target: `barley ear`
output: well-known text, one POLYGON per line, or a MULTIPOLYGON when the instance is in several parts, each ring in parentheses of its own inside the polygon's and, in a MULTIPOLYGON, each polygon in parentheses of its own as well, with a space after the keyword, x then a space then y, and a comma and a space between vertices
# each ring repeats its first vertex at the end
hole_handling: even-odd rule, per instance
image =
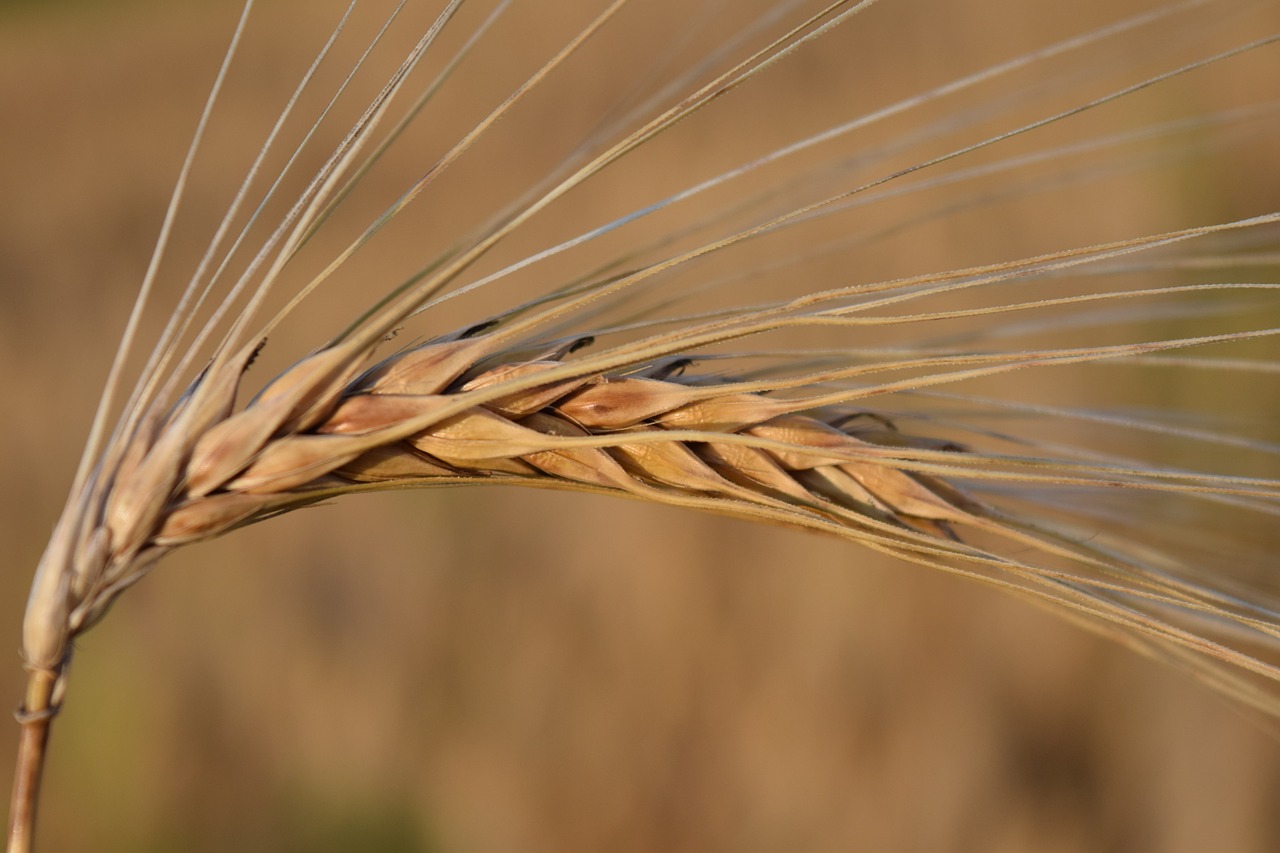
MULTIPOLYGON (((29 852, 50 726, 61 705, 74 641, 162 559, 176 550, 336 498, 382 489, 494 484, 577 491, 706 512, 823 535, 1002 589, 1185 670, 1249 709, 1280 716, 1280 607, 1256 578, 1232 573, 1232 553, 1181 547, 1178 513, 1266 528, 1280 513, 1280 482, 1266 470, 1201 469, 1151 447, 1163 440, 1275 462, 1280 444, 1231 432, 1215 418, 1044 398, 1018 378, 1071 375, 1086 390, 1109 369, 1201 372, 1216 379, 1275 375, 1274 358, 1248 354, 1280 335, 1267 313, 1280 284, 1268 280, 1279 211, 1247 211, 1210 223, 1184 222, 992 256, 976 252, 950 267, 906 257, 886 261, 870 249, 896 233, 1121 169, 1102 152, 1186 133, 1186 119, 1062 144, 1041 136, 1280 43, 1278 34, 1168 57, 1149 47, 1158 65, 1080 63, 1081 93, 1059 103, 1061 79, 1016 83, 1018 74, 1127 39, 1156 46, 1161 25, 1202 12, 1203 0, 1172 3, 1001 61, 887 104, 850 98, 835 121, 776 140, 709 175, 692 172, 621 207, 565 213, 573 198, 693 125, 822 38, 888 4, 859 0, 779 2, 683 68, 675 30, 667 57, 552 166, 390 283, 360 271, 356 262, 575 64, 642 4, 605 0, 515 84, 440 150, 317 265, 300 261, 335 221, 510 4, 504 0, 457 41, 438 38, 466 19, 461 0, 444 3, 346 120, 341 109, 405 5, 391 10, 291 153, 275 150, 347 25, 353 1, 286 103, 149 353, 138 337, 184 185, 251 7, 248 0, 188 152, 158 244, 108 378, 67 503, 35 572, 23 626, 22 653, 28 676, 10 821, 10 853, 29 852), (278 335, 348 274, 370 298, 296 350, 274 351, 278 335), (900 118, 919 116, 918 129, 863 138, 900 118), (314 142, 342 120, 332 149, 312 157, 314 142), (278 181, 257 180, 274 156, 284 162, 278 181), (972 180, 983 186, 957 202, 950 191, 972 180), (927 114, 977 94, 981 105, 927 114), (132 388, 123 374, 142 363, 132 388)), ((1274 105, 1193 118, 1194 130, 1220 130, 1276 112, 1274 105)), ((750 138, 760 117, 750 114, 734 132, 750 138)))

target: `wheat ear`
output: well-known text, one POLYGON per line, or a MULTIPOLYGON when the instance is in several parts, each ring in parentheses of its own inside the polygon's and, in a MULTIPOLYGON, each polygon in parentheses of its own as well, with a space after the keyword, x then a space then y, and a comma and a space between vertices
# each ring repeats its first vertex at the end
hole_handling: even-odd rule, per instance
MULTIPOLYGON (((481 278, 477 267, 498 246, 571 191, 874 4, 831 2, 791 21, 765 43, 714 74, 691 73, 661 106, 605 129, 547 180, 244 401, 249 369, 283 318, 625 9, 615 0, 438 160, 270 321, 258 319, 282 273, 383 150, 377 137, 415 70, 463 5, 448 3, 307 185, 202 327, 196 319, 222 269, 214 261, 247 189, 248 181, 126 400, 115 397, 162 254, 158 251, 117 357, 71 496, 34 578, 24 626, 23 657, 30 672, 8 849, 29 850, 48 725, 62 702, 72 642, 170 551, 291 510, 366 490, 482 482, 592 491, 716 512, 840 536, 898 557, 974 577, 1059 608, 1149 654, 1176 661, 1238 700, 1273 713, 1280 709, 1280 618, 1268 603, 1244 600, 1175 560, 1037 499, 1042 493, 1093 489, 1196 500, 1270 520, 1280 511, 1280 482, 1265 476, 1208 474, 976 429, 963 441, 941 405, 932 419, 878 404, 897 395, 937 403, 958 383, 1024 369, 1111 362, 1170 364, 1179 350, 1271 338, 1279 331, 1260 322, 1244 329, 1082 345, 1019 346, 1003 352, 930 341, 869 354, 795 345, 781 352, 727 349, 792 331, 910 328, 971 317, 1004 323, 1021 312, 1115 306, 1228 290, 1234 295, 1271 298, 1277 284, 1263 281, 1202 282, 1024 297, 969 309, 947 303, 954 295, 1076 276, 1102 278, 1143 258, 1162 270, 1176 268, 1185 247, 1264 232, 1280 220, 1274 213, 945 272, 833 286, 789 298, 715 311, 661 311, 680 300, 632 308, 657 282, 760 239, 890 194, 894 183, 1276 42, 1270 36, 1139 77, 1101 95, 801 201, 794 187, 781 207, 768 194, 686 225, 616 261, 487 318, 397 349, 393 335, 419 314, 614 231, 652 211, 628 214, 481 278), (1021 444, 1022 452, 989 449, 1000 440, 1021 444)), ((1180 3, 1053 46, 804 139, 652 205, 664 209, 864 126, 1034 63, 1204 4, 1180 3)), ((1120 427, 1194 436, 1191 428, 1077 411, 1071 417, 1112 417, 1120 427)), ((384 139, 390 145, 435 90, 434 84, 384 139)))

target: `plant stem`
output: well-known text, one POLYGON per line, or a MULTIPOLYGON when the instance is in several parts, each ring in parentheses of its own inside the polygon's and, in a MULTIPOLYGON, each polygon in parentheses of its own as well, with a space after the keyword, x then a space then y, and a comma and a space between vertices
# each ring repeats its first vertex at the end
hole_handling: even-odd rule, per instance
POLYGON ((30 672, 24 703, 16 715, 20 725, 20 739, 11 801, 7 853, 28 853, 32 850, 39 791, 51 722, 59 709, 54 697, 60 678, 60 671, 35 669, 30 672))

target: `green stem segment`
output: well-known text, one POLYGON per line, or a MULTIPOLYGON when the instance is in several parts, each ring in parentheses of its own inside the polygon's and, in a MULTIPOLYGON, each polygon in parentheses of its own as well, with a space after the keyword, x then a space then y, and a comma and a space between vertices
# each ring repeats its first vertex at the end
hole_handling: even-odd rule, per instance
POLYGON ((33 847, 35 822, 39 791, 50 727, 59 707, 55 697, 60 677, 57 671, 38 669, 30 672, 24 703, 16 715, 20 725, 20 739, 11 801, 7 853, 30 853, 33 847))

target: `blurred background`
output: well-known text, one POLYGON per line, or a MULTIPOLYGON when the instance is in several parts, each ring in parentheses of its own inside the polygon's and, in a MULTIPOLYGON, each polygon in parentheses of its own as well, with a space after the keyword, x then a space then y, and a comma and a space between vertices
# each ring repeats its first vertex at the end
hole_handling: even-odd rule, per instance
MULTIPOLYGON (((1259 851, 1280 849, 1280 741, 1262 724, 1186 677, 1001 593, 837 541, 639 503, 533 490, 473 488, 349 497, 173 554, 79 641, 66 706, 54 729, 39 831, 47 851, 592 851, 596 850, 1259 851)), ((27 584, 64 497, 116 341, 143 271, 189 136, 235 20, 233 3, 0 3, 0 375, 9 393, 0 441, 1 535, 11 552, 0 578, 0 632, 16 651, 27 584)), ((1133 1, 1032 4, 986 0, 976 4, 882 3, 765 78, 735 113, 674 136, 507 248, 509 261, 576 223, 590 223, 833 122, 1146 7, 1133 1)), ((1279 197, 1273 125, 1200 147, 1156 176, 1117 169, 1127 160, 1085 160, 1108 179, 991 206, 960 207, 906 235, 888 235, 856 257, 860 279, 941 269, 1270 211, 1279 197)), ((673 30, 681 4, 638 4, 440 187, 270 347, 286 361, 332 335, 342 321, 562 158, 673 30)), ((186 276, 271 119, 342 9, 339 3, 271 2, 257 12, 193 182, 163 281, 170 289, 186 276)), ((545 4, 516 4, 417 136, 366 182, 369 198, 387 200, 603 4, 577 0, 547 21, 545 4)), ((1201 19, 1177 19, 1110 55, 1118 75, 1089 78, 1095 59, 1045 63, 1003 92, 1046 90, 1024 107, 1033 116, 1198 55, 1201 19)), ((1115 131, 1121 116, 1151 122, 1259 101, 1280 77, 1275 49, 1084 121, 1078 139, 1115 131)), ((1274 31, 1277 10, 1213 12, 1220 48, 1274 31)), ((846 282, 847 253, 771 281, 803 291, 846 282)), ((1275 398, 1226 390, 1272 441, 1275 398)), ((16 653, 0 671, 0 698, 17 707, 23 675, 16 653)), ((394 43, 411 43, 436 7, 421 3, 394 43)), ((1160 138, 1124 155, 1157 164, 1173 144, 1160 138)), ((0 768, 10 770, 16 729, 11 726, 0 768)), ((719 7, 743 18, 764 3, 719 7)), ((801 252, 803 243, 778 243, 758 251, 801 252)), ((953 190, 959 200, 986 192, 969 184, 953 190)), ((883 131, 905 135, 914 117, 883 131)), ((352 26, 370 34, 375 13, 352 26)))

